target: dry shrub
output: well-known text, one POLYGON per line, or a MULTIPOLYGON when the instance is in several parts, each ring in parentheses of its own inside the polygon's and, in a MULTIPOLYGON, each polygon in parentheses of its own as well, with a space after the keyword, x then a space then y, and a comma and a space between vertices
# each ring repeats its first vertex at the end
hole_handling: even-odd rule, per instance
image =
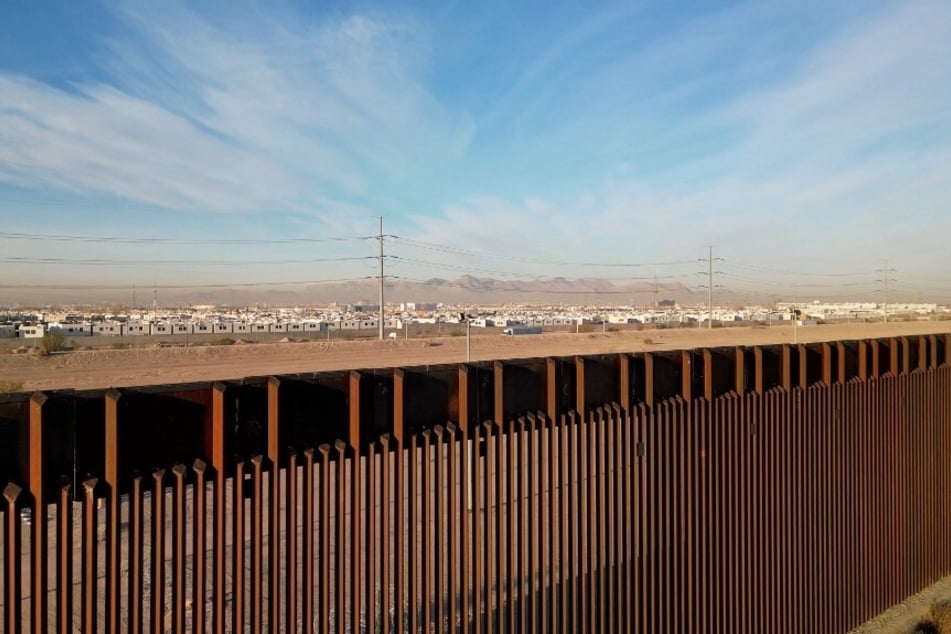
POLYGON ((23 385, 22 381, 10 380, 0 380, 0 395, 16 393, 23 391, 23 385))

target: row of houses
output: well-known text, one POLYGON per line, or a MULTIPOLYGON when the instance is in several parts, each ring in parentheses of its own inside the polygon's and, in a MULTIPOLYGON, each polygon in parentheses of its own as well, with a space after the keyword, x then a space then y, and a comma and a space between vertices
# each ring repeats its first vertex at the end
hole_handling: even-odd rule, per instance
MULTIPOLYGON (((374 319, 354 319, 334 321, 253 322, 110 322, 11 324, 0 324, 0 338, 40 338, 49 333, 58 333, 67 337, 108 336, 155 336, 229 334, 250 335, 277 333, 316 333, 341 330, 377 330, 379 321, 374 319)), ((399 329, 403 327, 403 320, 393 319, 386 322, 386 329, 399 329)))

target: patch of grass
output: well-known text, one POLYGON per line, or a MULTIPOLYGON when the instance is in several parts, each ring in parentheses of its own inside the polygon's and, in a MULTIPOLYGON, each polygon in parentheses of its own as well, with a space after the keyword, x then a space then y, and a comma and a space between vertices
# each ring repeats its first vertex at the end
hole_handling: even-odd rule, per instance
POLYGON ((23 385, 22 381, 8 380, 0 380, 0 395, 16 393, 23 391, 23 385))
POLYGON ((221 346, 234 345, 236 341, 232 338, 224 337, 223 338, 215 339, 208 342, 208 346, 221 346))
POLYGON ((465 332, 461 330, 454 330, 449 333, 451 337, 460 337, 465 336, 465 332))

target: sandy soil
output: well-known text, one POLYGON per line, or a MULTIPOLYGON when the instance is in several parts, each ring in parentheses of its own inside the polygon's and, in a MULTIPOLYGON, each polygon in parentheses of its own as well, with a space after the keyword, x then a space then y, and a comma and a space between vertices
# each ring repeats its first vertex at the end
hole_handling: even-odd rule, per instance
MULTIPOLYGON (((333 370, 443 364, 463 362, 466 358, 466 337, 444 337, 440 338, 361 341, 239 344, 228 346, 159 347, 155 346, 128 349, 78 351, 41 357, 30 354, 0 354, 0 381, 21 381, 25 391, 61 389, 94 389, 236 379, 251 376, 304 373, 333 370)), ((791 325, 769 327, 742 327, 715 329, 648 330, 600 333, 554 333, 542 335, 510 337, 473 333, 471 343, 472 361, 482 360, 582 355, 740 345, 761 345, 793 342, 794 334, 791 325)), ((928 334, 951 333, 951 321, 879 324, 847 324, 800 327, 795 335, 799 342, 811 342, 928 334)))

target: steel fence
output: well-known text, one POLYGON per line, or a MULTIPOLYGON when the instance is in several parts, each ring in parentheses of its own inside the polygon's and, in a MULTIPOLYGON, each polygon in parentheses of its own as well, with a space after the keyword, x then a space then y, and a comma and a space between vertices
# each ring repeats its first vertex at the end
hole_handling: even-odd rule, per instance
POLYGON ((0 511, 0 608, 5 632, 543 632, 844 632, 951 572, 951 373, 948 336, 909 339, 556 359, 254 379, 237 383, 84 394, 54 393, 8 398, 0 405, 0 441, 13 445, 0 511))

